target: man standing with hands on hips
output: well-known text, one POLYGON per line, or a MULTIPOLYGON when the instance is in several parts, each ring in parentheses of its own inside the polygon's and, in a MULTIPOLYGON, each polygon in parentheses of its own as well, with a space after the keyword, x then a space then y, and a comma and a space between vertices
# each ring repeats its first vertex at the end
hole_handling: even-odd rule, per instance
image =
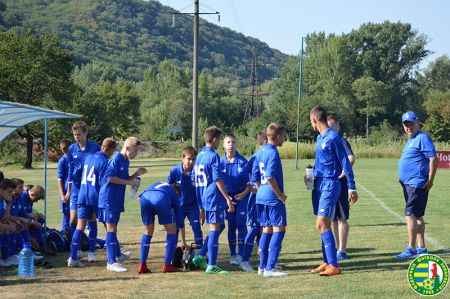
POLYGON ((428 253, 425 244, 425 223, 423 218, 428 198, 429 191, 432 187, 437 168, 438 161, 434 145, 431 137, 420 129, 420 124, 418 119, 414 112, 410 111, 403 114, 402 119, 403 127, 409 138, 404 148, 398 164, 399 180, 402 186, 406 204, 404 215, 406 220, 408 232, 408 245, 403 252, 395 256, 399 259, 406 259, 414 257, 417 255, 428 253))

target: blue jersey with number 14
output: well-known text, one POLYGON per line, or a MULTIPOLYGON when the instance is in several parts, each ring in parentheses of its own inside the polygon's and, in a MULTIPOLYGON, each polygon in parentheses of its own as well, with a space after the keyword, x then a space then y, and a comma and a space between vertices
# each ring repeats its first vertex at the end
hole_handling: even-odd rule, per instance
POLYGON ((276 180, 281 192, 284 192, 283 175, 281 160, 276 146, 269 144, 264 144, 256 154, 255 162, 253 164, 253 177, 256 182, 260 182, 260 186, 256 195, 256 203, 270 206, 274 206, 281 203, 269 183, 267 178, 272 178, 276 180))
POLYGON ((98 203, 99 195, 101 186, 105 185, 108 178, 107 174, 108 166, 108 159, 106 155, 102 152, 97 152, 86 157, 83 167, 81 185, 79 192, 78 199, 78 205, 86 205, 98 207, 98 203))
POLYGON ((227 204, 225 199, 218 188, 216 182, 217 180, 222 179, 222 169, 219 155, 215 152, 213 148, 205 146, 198 155, 195 162, 193 174, 194 174, 197 197, 200 207, 205 209, 207 211, 218 211, 227 209, 227 204))

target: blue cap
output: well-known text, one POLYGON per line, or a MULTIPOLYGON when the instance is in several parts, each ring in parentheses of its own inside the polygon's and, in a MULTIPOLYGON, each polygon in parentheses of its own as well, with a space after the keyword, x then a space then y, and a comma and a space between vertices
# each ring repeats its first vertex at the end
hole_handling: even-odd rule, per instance
POLYGON ((409 112, 405 112, 402 116, 402 123, 407 122, 411 122, 418 121, 418 119, 417 117, 413 111, 407 111, 409 112))

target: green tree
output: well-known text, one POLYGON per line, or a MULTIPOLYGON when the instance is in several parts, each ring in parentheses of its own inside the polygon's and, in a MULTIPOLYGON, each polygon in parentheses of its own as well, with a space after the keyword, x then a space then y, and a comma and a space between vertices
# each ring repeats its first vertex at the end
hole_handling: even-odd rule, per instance
POLYGON ((429 132, 434 139, 438 141, 449 141, 450 139, 450 88, 446 91, 434 90, 434 89, 428 92, 427 97, 424 103, 424 107, 428 115, 429 115, 425 122, 424 129, 429 132))
POLYGON ((388 91, 385 84, 381 81, 377 81, 370 76, 365 76, 358 79, 353 82, 352 87, 357 101, 362 103, 363 107, 358 110, 362 113, 366 115, 366 138, 369 139, 369 117, 374 116, 378 113, 385 112, 386 108, 386 100, 388 91))
MULTIPOLYGON (((61 48, 56 37, 45 34, 41 36, 34 35, 30 29, 20 33, 12 31, 0 32, 0 98, 4 100, 23 103, 46 108, 66 110, 71 106, 71 98, 74 87, 70 76, 73 69, 69 52, 61 48)), ((27 140, 27 153, 24 168, 32 168, 32 158, 33 142, 36 137, 42 136, 42 127, 38 127, 34 124, 29 124, 19 131, 19 135, 27 140)))
POLYGON ((106 81, 101 81, 91 85, 81 91, 80 97, 73 103, 75 111, 83 115, 83 119, 89 126, 90 137, 96 140, 101 140, 107 137, 113 137, 117 139, 122 139, 139 132, 140 118, 140 114, 139 109, 141 104, 141 100, 135 90, 134 84, 130 81, 121 78, 117 78, 116 82, 106 81))

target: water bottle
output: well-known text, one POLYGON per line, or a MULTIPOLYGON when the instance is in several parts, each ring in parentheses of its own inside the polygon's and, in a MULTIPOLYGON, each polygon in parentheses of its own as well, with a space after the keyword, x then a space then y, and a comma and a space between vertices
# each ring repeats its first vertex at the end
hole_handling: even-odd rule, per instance
POLYGON ((23 248, 20 252, 18 256, 18 276, 21 277, 34 277, 34 254, 32 250, 31 249, 31 243, 27 242, 25 242, 23 248))
POLYGON ((140 183, 135 186, 131 187, 131 190, 129 192, 129 197, 131 198, 135 198, 137 194, 138 189, 140 185, 141 178, 139 176, 135 179, 139 181, 139 182, 140 183))
POLYGON ((311 165, 308 165, 306 168, 306 173, 305 171, 306 179, 306 189, 309 190, 314 190, 314 178, 313 169, 311 165))

